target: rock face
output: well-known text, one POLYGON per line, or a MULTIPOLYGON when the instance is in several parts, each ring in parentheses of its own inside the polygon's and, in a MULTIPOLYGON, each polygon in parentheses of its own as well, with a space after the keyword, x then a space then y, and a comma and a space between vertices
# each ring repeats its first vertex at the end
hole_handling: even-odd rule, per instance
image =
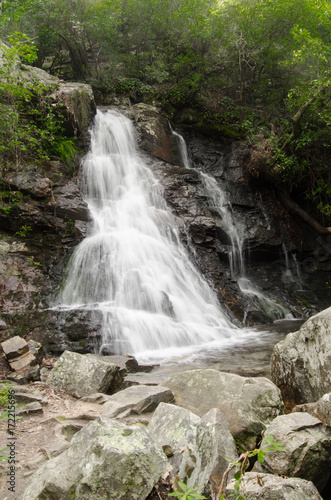
POLYGON ((297 404, 307 403, 316 401, 326 393, 330 391, 331 383, 331 308, 329 308, 312 317, 301 327, 299 331, 290 334, 281 342, 275 346, 271 360, 271 371, 272 379, 282 392, 283 398, 288 408, 290 409, 297 404))
POLYGON ((90 355, 83 355, 69 351, 65 351, 59 359, 47 379, 47 383, 52 387, 62 390, 76 397, 81 397, 100 392, 106 392, 109 388, 118 371, 118 367, 109 363, 98 356, 90 355))
POLYGON ((1 343, 2 348, 7 358, 9 363, 12 370, 17 371, 32 365, 36 364, 36 358, 30 351, 28 343, 24 339, 19 336, 16 336, 1 343))
POLYGON ((323 500, 313 483, 302 479, 292 478, 286 478, 280 477, 270 474, 262 474, 254 472, 247 472, 244 476, 240 490, 236 492, 234 488, 234 481, 230 482, 226 489, 226 495, 232 495, 239 493, 245 495, 245 499, 250 500, 302 500, 306 499, 315 500, 323 500))
POLYGON ((132 106, 128 109, 123 110, 128 117, 134 121, 139 133, 139 146, 150 154, 171 164, 179 164, 179 153, 175 137, 171 133, 168 120, 161 114, 161 110, 154 106, 141 103, 132 106))
POLYGON ((174 374, 161 384, 166 386, 173 392, 176 404, 189 410, 201 416, 213 408, 219 408, 230 429, 238 447, 243 450, 255 448, 257 439, 270 421, 283 411, 283 406, 280 392, 271 381, 263 377, 247 378, 214 370, 193 370, 174 374))
POLYGON ((73 498, 102 500, 106 498, 110 500, 144 500, 166 469, 166 457, 153 442, 142 427, 129 427, 102 414, 96 421, 90 423, 75 435, 68 450, 45 464, 31 478, 22 496, 22 500, 41 500, 47 498, 56 498, 66 500, 73 498))
POLYGON ((321 421, 313 417, 307 413, 294 413, 277 417, 268 427, 261 445, 262 449, 265 444, 265 439, 269 436, 273 436, 274 440, 282 443, 285 451, 270 450, 266 455, 264 463, 261 466, 264 471, 280 475, 303 478, 312 481, 321 492, 326 485, 331 473, 331 430, 325 427, 321 421))

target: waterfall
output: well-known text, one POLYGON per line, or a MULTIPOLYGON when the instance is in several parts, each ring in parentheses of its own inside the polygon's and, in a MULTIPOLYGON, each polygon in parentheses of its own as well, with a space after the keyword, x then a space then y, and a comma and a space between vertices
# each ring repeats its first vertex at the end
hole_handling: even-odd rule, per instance
POLYGON ((180 241, 173 217, 162 195, 162 188, 136 148, 135 131, 129 119, 114 111, 103 112, 98 111, 91 134, 91 146, 82 167, 82 179, 84 195, 93 219, 93 231, 78 246, 69 261, 64 285, 57 299, 57 307, 65 309, 93 309, 102 311, 103 317, 102 342, 114 353, 131 353, 144 360, 162 358, 200 349, 202 345, 212 343, 221 347, 234 343, 253 332, 241 330, 233 325, 221 308, 214 293, 190 260, 188 253, 180 241))
MULTIPOLYGON (((289 319, 293 317, 287 308, 278 303, 272 298, 266 297, 265 293, 259 290, 246 275, 243 247, 245 238, 245 229, 242 223, 233 216, 231 204, 225 192, 220 186, 214 177, 199 170, 194 168, 189 159, 187 148, 184 138, 172 129, 172 133, 176 136, 178 143, 183 165, 186 168, 196 170, 199 174, 206 195, 209 201, 209 206, 219 215, 222 222, 222 226, 230 241, 231 247, 228 255, 231 275, 237 278, 237 282, 240 290, 255 306, 261 307, 272 320, 277 320, 283 318, 289 319)), ((265 209, 262 214, 266 217, 265 209)))

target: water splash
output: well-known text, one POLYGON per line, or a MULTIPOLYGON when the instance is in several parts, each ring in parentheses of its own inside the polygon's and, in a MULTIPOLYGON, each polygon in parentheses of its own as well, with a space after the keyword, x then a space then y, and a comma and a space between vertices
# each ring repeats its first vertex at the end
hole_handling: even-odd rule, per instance
POLYGON ((241 330, 234 326, 219 306, 216 296, 191 262, 187 251, 180 242, 176 225, 162 195, 162 188, 137 151, 134 127, 128 119, 114 111, 102 113, 98 110, 91 136, 91 148, 84 162, 82 175, 84 192, 94 223, 93 231, 76 249, 69 263, 64 286, 57 299, 57 307, 64 309, 97 309, 103 312, 103 344, 113 353, 133 353, 140 359, 157 359, 193 351, 210 342, 219 346, 231 344, 256 332, 241 330))
MULTIPOLYGON (((183 137, 178 132, 171 130, 176 137, 178 142, 183 165, 186 168, 196 170, 199 174, 206 195, 209 201, 210 208, 220 216, 222 226, 230 242, 230 249, 228 254, 231 276, 236 277, 240 291, 249 298, 253 305, 262 308, 270 319, 275 320, 293 317, 289 309, 276 302, 275 299, 266 297, 264 293, 258 289, 246 275, 244 254, 245 228, 241 221, 237 220, 233 214, 231 204, 226 193, 220 186, 214 177, 199 170, 194 168, 189 159, 186 143, 183 137)), ((268 217, 264 209, 263 216, 268 217)), ((270 229, 270 221, 268 221, 268 229, 270 229)), ((246 318, 246 314, 244 317, 244 325, 246 318)), ((285 255, 287 259, 286 251, 285 255)))

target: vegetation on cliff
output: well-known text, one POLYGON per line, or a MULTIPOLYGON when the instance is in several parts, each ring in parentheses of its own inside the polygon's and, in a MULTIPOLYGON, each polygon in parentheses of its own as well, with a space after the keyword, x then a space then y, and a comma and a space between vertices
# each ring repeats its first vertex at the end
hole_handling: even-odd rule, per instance
MULTIPOLYGON (((18 31, 29 37, 36 54, 35 65, 65 79, 73 79, 90 82, 101 102, 110 94, 126 94, 133 102, 160 100, 169 118, 175 118, 179 111, 189 107, 195 109, 188 122, 203 130, 230 137, 248 139, 252 147, 251 161, 248 167, 251 178, 272 184, 289 209, 304 217, 319 232, 329 232, 322 226, 330 225, 331 207, 330 203, 331 183, 329 158, 331 141, 330 72, 330 53, 331 3, 326 0, 223 0, 166 0, 162 2, 150 0, 16 0, 3 0, 0 21, 3 41, 12 45, 10 37, 18 31), (298 204, 311 210, 311 216, 298 208, 298 204)), ((46 143, 46 150, 53 146, 46 143)))

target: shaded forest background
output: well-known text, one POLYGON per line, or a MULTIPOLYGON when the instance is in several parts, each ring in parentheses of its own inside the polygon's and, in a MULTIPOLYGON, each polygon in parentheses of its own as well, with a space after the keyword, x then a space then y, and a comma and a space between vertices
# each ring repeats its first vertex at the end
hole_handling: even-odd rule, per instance
POLYGON ((93 0, 4 0, 0 2, 0 37, 3 44, 0 71, 0 156, 2 168, 13 162, 46 161, 53 153, 70 162, 77 146, 75 138, 67 139, 60 117, 54 114, 50 98, 53 89, 39 83, 33 85, 17 80, 13 69, 19 56, 21 64, 31 64, 63 79, 91 83, 99 104, 108 104, 115 94, 129 97, 131 102, 159 103, 170 120, 176 120, 214 137, 221 136, 236 140, 246 140, 251 149, 251 158, 248 167, 251 182, 273 185, 287 208, 301 216, 321 234, 328 234, 327 226, 331 226, 331 177, 330 158, 331 136, 330 64, 331 58, 331 2, 319 0, 93 0))

